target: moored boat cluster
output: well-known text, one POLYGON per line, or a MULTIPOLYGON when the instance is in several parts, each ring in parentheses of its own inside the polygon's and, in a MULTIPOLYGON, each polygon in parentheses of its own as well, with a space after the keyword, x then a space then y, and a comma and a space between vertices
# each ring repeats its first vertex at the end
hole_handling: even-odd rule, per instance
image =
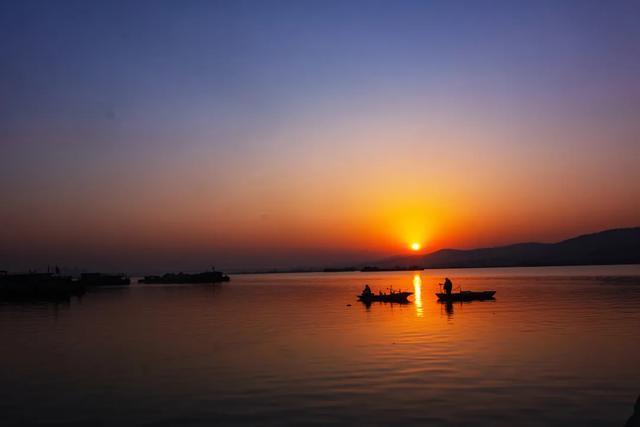
MULTIPOLYGON (((43 273, 34 272, 22 273, 10 273, 6 271, 0 271, 0 300, 18 301, 41 300, 53 300, 60 301, 67 300, 74 296, 78 297, 84 294, 88 288, 97 287, 120 286, 127 286, 131 284, 131 278, 123 273, 117 274, 93 273, 82 273, 78 278, 68 275, 61 275, 56 267, 56 273, 49 272, 43 273)), ((212 270, 205 272, 192 274, 184 273, 170 273, 160 276, 145 276, 139 283, 185 284, 200 284, 225 282, 230 280, 229 276, 219 271, 212 270)))

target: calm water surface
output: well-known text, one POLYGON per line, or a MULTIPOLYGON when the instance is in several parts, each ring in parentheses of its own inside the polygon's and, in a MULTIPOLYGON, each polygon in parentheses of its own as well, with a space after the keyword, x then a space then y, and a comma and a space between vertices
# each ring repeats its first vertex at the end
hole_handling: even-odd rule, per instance
POLYGON ((378 273, 342 273, 233 276, 231 282, 216 286, 142 285, 93 291, 67 304, 0 304, 0 411, 4 425, 37 424, 116 425, 246 425, 321 424, 472 426, 623 426, 640 391, 640 266, 527 268, 378 273), (445 274, 465 289, 496 289, 496 301, 446 305, 437 304, 434 293, 445 274), (368 308, 354 300, 366 282, 375 290, 391 287, 414 291, 411 305, 374 304, 368 308))

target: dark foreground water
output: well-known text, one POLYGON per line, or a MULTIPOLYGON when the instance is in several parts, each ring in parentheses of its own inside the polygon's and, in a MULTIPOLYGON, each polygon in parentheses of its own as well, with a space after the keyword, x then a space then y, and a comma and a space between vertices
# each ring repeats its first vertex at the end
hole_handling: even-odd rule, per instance
POLYGON ((0 415, 2 425, 36 424, 117 425, 282 425, 321 424, 472 426, 623 426, 640 391, 640 266, 460 270, 387 273, 343 273, 233 276, 231 282, 216 286, 140 285, 95 291, 67 304, 0 304, 0 415), (466 289, 496 289, 496 300, 443 306, 433 297, 444 274, 466 289), (410 305, 373 304, 369 309, 354 299, 366 281, 375 290, 391 286, 416 292, 410 305))

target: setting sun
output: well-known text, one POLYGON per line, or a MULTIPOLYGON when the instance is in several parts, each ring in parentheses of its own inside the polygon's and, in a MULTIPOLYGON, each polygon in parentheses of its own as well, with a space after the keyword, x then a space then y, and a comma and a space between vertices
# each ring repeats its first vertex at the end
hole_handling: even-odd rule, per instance
POLYGON ((416 242, 415 242, 410 245, 410 249, 414 251, 417 251, 421 249, 421 244, 416 242))

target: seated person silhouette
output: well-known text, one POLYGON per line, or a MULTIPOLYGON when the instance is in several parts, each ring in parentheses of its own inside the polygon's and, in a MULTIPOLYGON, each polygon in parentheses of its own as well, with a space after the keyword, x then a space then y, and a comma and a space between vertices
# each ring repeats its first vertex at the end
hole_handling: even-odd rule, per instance
POLYGON ((368 284, 366 284, 364 290, 362 292, 362 296, 366 297, 370 296, 374 295, 373 294, 368 284))

